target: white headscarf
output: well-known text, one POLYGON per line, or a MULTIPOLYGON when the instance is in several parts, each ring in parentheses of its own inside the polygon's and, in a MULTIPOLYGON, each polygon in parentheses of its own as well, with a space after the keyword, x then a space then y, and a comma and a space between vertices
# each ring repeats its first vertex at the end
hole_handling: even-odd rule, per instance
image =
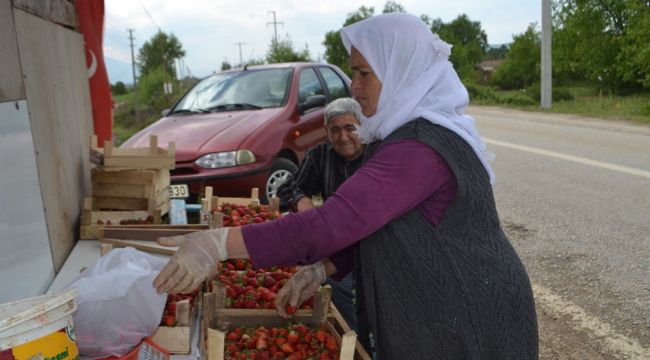
POLYGON ((465 140, 473 149, 485 168, 493 184, 494 174, 490 165, 486 148, 475 127, 474 120, 463 113, 469 101, 468 94, 448 59, 451 52, 451 46, 443 41, 420 19, 413 15, 401 13, 390 13, 372 17, 346 27, 341 30, 341 38, 349 54, 353 47, 363 55, 382 84, 376 113, 370 117, 362 116, 358 135, 367 143, 377 140, 382 140, 401 126, 420 117, 453 131, 465 140))

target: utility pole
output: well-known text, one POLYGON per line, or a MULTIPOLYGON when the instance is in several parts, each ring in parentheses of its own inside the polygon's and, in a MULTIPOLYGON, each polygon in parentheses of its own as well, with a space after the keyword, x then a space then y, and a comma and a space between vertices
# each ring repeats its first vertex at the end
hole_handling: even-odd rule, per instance
POLYGON ((237 45, 239 49, 239 54, 240 62, 239 64, 241 68, 244 64, 243 65, 242 49, 242 45, 246 44, 243 42, 238 42, 234 44, 237 45))
POLYGON ((139 121, 138 98, 137 93, 137 87, 135 67, 134 52, 134 42, 133 44, 134 39, 133 35, 134 29, 126 29, 129 33, 130 46, 131 50, 132 66, 133 84, 134 94, 134 104, 135 122, 138 123, 139 121))
POLYGON ((552 59, 551 55, 552 47, 552 43, 551 0, 542 0, 542 33, 541 56, 541 109, 548 109, 551 107, 552 99, 552 59))
POLYGON ((268 13, 272 13, 273 15, 273 22, 267 22, 267 26, 268 25, 272 24, 274 27, 274 48, 276 47, 278 42, 277 33, 277 24, 279 24, 283 25, 285 23, 276 21, 276 13, 273 9, 273 11, 268 11, 268 13))

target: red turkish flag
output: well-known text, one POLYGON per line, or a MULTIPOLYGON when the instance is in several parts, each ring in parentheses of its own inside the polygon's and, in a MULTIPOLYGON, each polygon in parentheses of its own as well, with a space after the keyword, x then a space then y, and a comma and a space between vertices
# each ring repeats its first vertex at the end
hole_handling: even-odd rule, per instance
POLYGON ((102 44, 103 38, 104 14, 104 0, 76 0, 76 7, 79 20, 79 28, 85 40, 86 58, 92 107, 94 131, 97 136, 99 146, 103 146, 105 140, 112 140, 113 105, 110 85, 104 61, 102 44))

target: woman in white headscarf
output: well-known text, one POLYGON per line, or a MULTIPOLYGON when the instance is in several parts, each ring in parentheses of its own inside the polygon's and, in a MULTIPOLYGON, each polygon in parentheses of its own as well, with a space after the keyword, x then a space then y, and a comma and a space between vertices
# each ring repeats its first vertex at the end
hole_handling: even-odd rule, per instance
POLYGON ((494 177, 482 142, 471 118, 462 113, 468 102, 468 95, 448 60, 450 46, 441 40, 418 18, 412 15, 393 13, 370 18, 342 29, 341 36, 351 58, 353 95, 362 106, 363 116, 359 134, 367 144, 364 164, 320 208, 288 216, 270 223, 195 233, 189 236, 164 239, 162 243, 183 245, 154 282, 159 291, 185 291, 194 287, 204 278, 214 275, 214 262, 229 258, 250 257, 256 267, 284 264, 307 264, 285 285, 276 298, 279 313, 285 317, 285 305, 298 305, 313 294, 327 275, 340 276, 355 271, 360 339, 380 359, 536 359, 538 352, 537 323, 531 286, 524 267, 500 226, 491 186, 494 177))

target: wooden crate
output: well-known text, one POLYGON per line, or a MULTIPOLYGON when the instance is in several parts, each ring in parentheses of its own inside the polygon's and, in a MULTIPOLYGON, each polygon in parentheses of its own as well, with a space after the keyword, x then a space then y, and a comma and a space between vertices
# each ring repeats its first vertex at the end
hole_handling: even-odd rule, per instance
POLYGON ((168 195, 170 182, 170 175, 168 169, 148 170, 136 170, 108 171, 103 168, 93 168, 91 172, 92 193, 94 197, 146 198, 158 198, 163 191, 168 195))
MULTIPOLYGON (((251 319, 256 319, 250 317, 251 313, 257 317, 266 319, 264 323, 273 324, 276 320, 279 325, 285 321, 279 317, 275 309, 234 309, 225 307, 226 297, 225 287, 219 282, 215 280, 212 287, 213 291, 204 293, 204 316, 208 321, 208 325, 212 327, 219 328, 227 324, 235 324, 243 326, 251 326, 256 324, 246 322, 251 319)), ((305 321, 312 324, 315 321, 320 324, 325 323, 328 315, 331 298, 331 286, 324 286, 314 295, 314 305, 313 309, 299 309, 293 316, 294 321, 305 321)))
POLYGON ((154 224, 159 224, 161 221, 161 213, 158 211, 151 212, 145 211, 94 211, 90 209, 86 209, 82 211, 80 223, 80 239, 89 240, 99 239, 101 236, 101 232, 106 226, 119 225, 121 221, 125 220, 140 219, 145 220, 151 216, 154 224))
POLYGON ((162 191, 157 198, 138 198, 116 197, 93 197, 93 210, 116 211, 146 211, 151 212, 156 211, 160 211, 162 215, 166 214, 169 210, 169 194, 162 191))
POLYGON ((107 171, 154 169, 175 169, 175 146, 174 142, 170 142, 167 149, 159 148, 157 136, 151 134, 150 139, 149 146, 145 148, 132 148, 128 149, 114 148, 112 142, 106 141, 103 149, 98 148, 96 135, 91 140, 91 157, 95 163, 104 167, 107 171))
POLYGON ((328 321, 330 317, 329 312, 330 307, 331 289, 328 285, 319 290, 315 297, 314 310, 299 310, 288 320, 283 319, 278 316, 275 310, 257 309, 223 309, 223 302, 225 298, 225 292, 218 291, 204 294, 203 302, 204 316, 202 327, 204 336, 203 341, 203 349, 207 354, 207 360, 224 360, 225 344, 225 334, 234 327, 256 327, 262 325, 267 327, 280 326, 299 322, 309 326, 316 326, 325 325, 329 332, 335 336, 341 346, 340 360, 355 360, 356 336, 355 331, 348 331, 342 334, 328 321), (209 312, 212 307, 215 311, 209 312))
POLYGON ((242 205, 247 206, 252 204, 255 205, 259 205, 259 188, 252 188, 250 198, 225 197, 217 196, 213 196, 213 188, 209 186, 205 188, 205 196, 201 202, 203 206, 210 210, 218 210, 221 205, 227 203, 237 205, 242 205))
POLYGON ((194 304, 190 304, 188 300, 177 302, 176 315, 177 324, 173 327, 163 326, 159 326, 152 338, 155 343, 159 345, 172 354, 189 354, 191 350, 192 329, 194 321, 198 321, 197 314, 199 313, 198 308, 201 301, 200 295, 195 298, 194 304))

